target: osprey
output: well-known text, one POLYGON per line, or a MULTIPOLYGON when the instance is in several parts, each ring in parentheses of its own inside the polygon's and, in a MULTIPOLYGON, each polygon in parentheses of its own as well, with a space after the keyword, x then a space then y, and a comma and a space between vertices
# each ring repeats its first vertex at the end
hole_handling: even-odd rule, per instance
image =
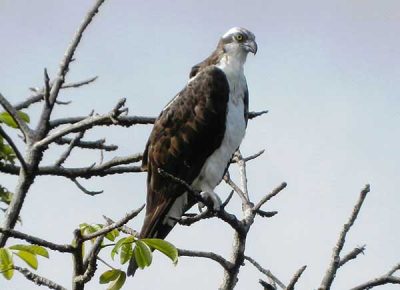
MULTIPOLYGON (((184 213, 195 204, 194 198, 186 192, 185 188, 160 174, 159 168, 191 185, 195 189, 200 191, 203 198, 211 200, 216 211, 220 206, 222 202, 213 189, 220 183, 227 169, 233 154, 238 148, 244 136, 247 124, 248 104, 248 92, 246 80, 244 73, 244 66, 248 52, 257 53, 257 47, 254 34, 247 29, 235 27, 225 33, 219 41, 216 50, 205 60, 192 67, 189 81, 182 91, 175 96, 165 107, 155 122, 143 156, 143 168, 147 170, 147 196, 146 215, 140 234, 140 238, 159 238, 164 239, 184 213)), ((128 275, 133 275, 137 267, 133 258, 128 269, 128 275)))

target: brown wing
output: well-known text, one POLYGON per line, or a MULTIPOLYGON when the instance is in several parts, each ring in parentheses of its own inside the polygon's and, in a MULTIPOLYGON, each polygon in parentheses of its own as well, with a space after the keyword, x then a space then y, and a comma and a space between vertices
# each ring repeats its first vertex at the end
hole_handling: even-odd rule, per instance
POLYGON ((190 184, 191 184, 197 176, 206 160, 220 145, 224 135, 227 104, 229 97, 229 86, 225 74, 218 68, 212 66, 202 70, 198 74, 161 113, 155 123, 146 147, 143 165, 148 170, 147 185, 148 190, 147 195, 146 217, 141 232, 141 237, 153 237, 164 238, 173 227, 164 224, 163 220, 176 198, 186 192, 184 188, 159 175, 158 167, 190 184))

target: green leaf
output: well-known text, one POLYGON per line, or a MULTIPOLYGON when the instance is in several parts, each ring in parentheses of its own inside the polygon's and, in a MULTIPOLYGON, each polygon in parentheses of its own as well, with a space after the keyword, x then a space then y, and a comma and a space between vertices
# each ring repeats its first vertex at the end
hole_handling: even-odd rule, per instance
POLYGON ((121 264, 125 264, 128 260, 129 261, 133 254, 132 245, 131 243, 123 243, 123 245, 121 247, 120 258, 120 262, 121 264))
POLYGON ((142 269, 150 265, 152 261, 152 254, 150 248, 145 243, 140 240, 135 241, 136 245, 134 249, 134 254, 135 260, 138 266, 138 267, 142 269))
POLYGON ((111 252, 111 256, 113 260, 116 253, 117 254, 119 250, 122 246, 124 244, 132 244, 135 239, 133 236, 128 236, 130 237, 124 237, 119 240, 114 247, 111 252))
POLYGON ((49 258, 49 256, 48 252, 44 247, 36 245, 22 245, 20 244, 9 247, 9 249, 16 250, 24 251, 35 255, 39 255, 44 257, 49 258))
POLYGON ((152 238, 147 238, 149 239, 142 239, 141 241, 148 245, 149 247, 157 250, 161 252, 165 255, 169 257, 175 265, 178 261, 178 252, 175 246, 165 240, 152 238))
POLYGON ((124 284, 126 279, 126 275, 125 272, 121 271, 119 271, 119 277, 117 279, 110 283, 108 287, 107 286, 107 290, 117 290, 121 289, 124 284))
POLYGON ((0 271, 7 280, 9 280, 13 277, 14 271, 13 267, 14 267, 11 250, 10 252, 7 248, 0 248, 0 271))
POLYGON ((119 235, 119 231, 116 229, 115 229, 110 232, 106 234, 105 238, 111 241, 114 241, 119 235))
POLYGON ((13 194, 10 192, 4 187, 0 185, 0 202, 2 202, 8 205, 10 204, 13 194))
POLYGON ((38 264, 37 256, 36 255, 26 251, 17 251, 19 252, 14 253, 24 261, 31 267, 36 270, 37 270, 38 264))
POLYGON ((105 272, 100 276, 99 280, 100 284, 106 284, 117 279, 119 276, 121 271, 119 270, 113 269, 105 272))
MULTIPOLYGON (((18 128, 18 126, 14 120, 8 112, 2 112, 4 113, 0 113, 0 123, 3 123, 10 127, 14 128, 18 128)), ((30 120, 29 116, 25 113, 21 111, 17 111, 19 116, 24 122, 29 123, 30 121, 30 120)))

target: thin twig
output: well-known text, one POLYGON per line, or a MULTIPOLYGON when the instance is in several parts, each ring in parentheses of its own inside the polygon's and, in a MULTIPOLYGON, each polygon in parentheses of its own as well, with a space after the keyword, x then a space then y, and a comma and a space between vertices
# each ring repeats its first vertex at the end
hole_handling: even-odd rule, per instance
MULTIPOLYGON (((139 237, 139 233, 133 229, 129 227, 126 224, 119 227, 119 230, 126 234, 131 235, 135 237, 139 237)), ((108 217, 103 215, 103 217, 106 221, 108 225, 114 224, 115 223, 112 219, 108 217)))
POLYGON ((362 245, 364 246, 354 248, 354 249, 345 256, 344 257, 340 259, 338 267, 340 268, 342 266, 351 260, 355 259, 360 254, 364 254, 365 249, 366 245, 362 245))
POLYGON ((244 256, 245 259, 247 260, 262 273, 265 275, 277 284, 280 288, 285 289, 286 287, 283 282, 280 281, 276 276, 271 273, 271 271, 264 268, 256 261, 252 258, 248 256, 244 256))
MULTIPOLYGON (((121 164, 126 164, 128 160, 124 159, 113 161, 113 165, 106 168, 102 165, 94 165, 86 167, 80 168, 68 168, 51 166, 47 166, 39 167, 35 173, 38 176, 50 175, 57 176, 62 176, 70 178, 90 178, 94 176, 98 176, 100 177, 109 175, 118 174, 137 172, 143 172, 143 168, 140 166, 118 166, 121 164)), ((0 164, 0 171, 3 173, 18 175, 21 169, 21 167, 10 164, 0 164)))
POLYGON ((373 279, 370 280, 350 289, 351 290, 368 290, 377 286, 379 286, 389 284, 400 284, 400 278, 392 275, 398 270, 400 270, 400 264, 397 264, 387 273, 377 278, 373 279))
POLYGON ((178 249, 178 255, 181 256, 196 257, 207 258, 213 260, 221 265, 224 269, 229 270, 232 266, 232 264, 227 260, 221 256, 217 254, 212 252, 196 251, 182 249, 178 249))
POLYGON ((5 97, 0 93, 0 103, 2 106, 9 114, 18 126, 25 138, 25 140, 30 140, 32 133, 31 129, 28 126, 22 119, 15 108, 11 105, 5 97))
POLYGON ((346 236, 356 219, 364 201, 367 195, 370 191, 370 187, 368 183, 361 192, 358 201, 354 207, 349 219, 346 224, 344 224, 343 228, 340 234, 337 242, 332 252, 332 258, 330 262, 329 266, 325 273, 324 277, 318 290, 328 290, 331 286, 334 279, 340 263, 340 254, 345 242, 346 236))
POLYGON ((34 283, 39 286, 45 286, 51 289, 60 290, 66 290, 68 289, 44 277, 38 275, 32 272, 26 268, 22 268, 14 265, 14 269, 21 273, 23 275, 30 281, 34 283))
MULTIPOLYGON (((76 142, 75 143, 75 147, 78 147, 84 149, 98 149, 108 151, 114 151, 118 149, 118 145, 105 145, 106 140, 104 139, 99 139, 101 140, 91 141, 84 141, 80 140, 76 142)), ((56 140, 54 141, 59 145, 61 145, 70 144, 73 139, 71 138, 64 137, 56 140)))
POLYGON ((253 210, 256 211, 260 209, 263 204, 264 204, 272 198, 281 192, 287 185, 286 181, 285 183, 284 181, 282 184, 277 187, 270 193, 263 197, 256 206, 254 206, 253 210))
MULTIPOLYGON (((120 116, 118 119, 118 126, 129 127, 133 125, 142 124, 154 124, 156 117, 138 116, 120 116)), ((53 129, 59 126, 69 124, 76 124, 88 118, 80 115, 79 117, 72 117, 57 119, 50 121, 49 125, 51 129, 53 129)), ((103 118, 96 120, 90 121, 96 123, 92 125, 102 126, 106 126, 115 125, 110 119, 103 118)))
POLYGON ((253 112, 249 112, 248 114, 248 118, 251 119, 258 117, 264 114, 268 113, 268 110, 263 110, 265 111, 253 112))
POLYGON ((18 148, 10 136, 6 133, 2 127, 1 125, 0 128, 0 136, 2 136, 12 148, 17 158, 20 163, 22 168, 26 171, 27 170, 27 166, 24 158, 18 149, 18 148))
POLYGON ((26 234, 12 229, 6 229, 0 228, 0 233, 2 233, 12 237, 18 239, 24 240, 32 244, 40 245, 41 246, 60 252, 65 252, 70 253, 73 251, 73 247, 71 245, 67 244, 64 245, 60 244, 56 244, 43 239, 26 234))
POLYGON ((102 190, 98 191, 91 191, 87 189, 82 185, 78 182, 76 178, 70 178, 77 187, 84 193, 88 195, 93 196, 100 194, 101 194, 105 191, 102 190))
POLYGON ((71 141, 68 147, 55 163, 54 165, 58 167, 62 165, 70 155, 77 142, 79 142, 84 135, 85 134, 85 130, 79 132, 71 141))
POLYGON ((230 175, 228 171, 224 176, 223 179, 234 191, 238 194, 242 201, 242 203, 247 203, 247 199, 246 194, 230 177, 230 175))
POLYGON ((113 230, 120 227, 125 224, 130 220, 137 216, 143 209, 145 205, 143 205, 139 208, 134 210, 127 214, 126 215, 125 217, 114 223, 105 227, 98 231, 91 234, 83 235, 82 234, 82 239, 83 241, 90 240, 112 231, 113 230))
POLYGON ((287 290, 294 290, 295 285, 307 267, 308 266, 304 265, 298 270, 296 272, 290 281, 286 289, 287 290))
POLYGON ((66 84, 61 87, 62 89, 73 88, 78 88, 82 86, 87 85, 97 80, 98 78, 98 76, 94 76, 96 77, 89 78, 89 79, 77 82, 71 83, 66 84))

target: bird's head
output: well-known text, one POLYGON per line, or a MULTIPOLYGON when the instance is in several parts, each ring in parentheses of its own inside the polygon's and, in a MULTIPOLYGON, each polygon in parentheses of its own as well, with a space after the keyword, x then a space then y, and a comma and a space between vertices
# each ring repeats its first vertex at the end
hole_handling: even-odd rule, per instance
POLYGON ((247 54, 249 52, 256 54, 257 50, 257 44, 255 40, 255 35, 250 31, 244 28, 238 27, 233 27, 226 32, 222 37, 220 41, 220 45, 221 45, 225 53, 234 54, 247 54))

